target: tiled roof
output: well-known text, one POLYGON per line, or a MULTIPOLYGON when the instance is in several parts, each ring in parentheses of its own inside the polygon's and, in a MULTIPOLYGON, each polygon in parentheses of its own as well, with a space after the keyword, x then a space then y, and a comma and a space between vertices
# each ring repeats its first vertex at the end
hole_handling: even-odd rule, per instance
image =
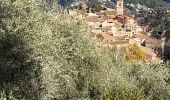
POLYGON ((104 26, 102 30, 105 32, 111 31, 112 27, 113 26, 105 26, 105 28, 104 26))
POLYGON ((128 35, 125 35, 121 36, 113 36, 115 40, 127 40, 128 39, 128 35))
POLYGON ((110 15, 112 16, 107 16, 108 19, 116 19, 118 17, 115 15, 110 15))
POLYGON ((155 61, 153 62, 160 63, 161 62, 161 58, 159 57, 155 57, 154 59, 152 58, 153 56, 145 54, 145 60, 146 62, 150 62, 155 61))
POLYGON ((113 21, 113 23, 115 23, 117 25, 122 26, 124 24, 118 21, 113 21))
POLYGON ((100 20, 96 17, 98 16, 87 16, 86 19, 87 22, 100 22, 100 20))
POLYGON ((98 22, 102 23, 109 18, 106 17, 108 16, 103 16, 100 18, 99 18, 96 16, 87 16, 86 19, 87 22, 98 22))
POLYGON ((164 41, 162 40, 151 37, 147 37, 145 41, 145 44, 148 44, 159 45, 164 41))
POLYGON ((118 17, 114 15, 110 16, 114 19, 118 17))
POLYGON ((139 34, 134 34, 133 37, 136 38, 141 39, 139 40, 143 40, 147 37, 145 35, 138 33, 139 34))
POLYGON ((101 23, 108 19, 107 16, 103 16, 100 18, 99 19, 101 23))
POLYGON ((145 54, 145 62, 149 62, 152 61, 152 56, 150 55, 145 54))
POLYGON ((106 40, 110 41, 110 40, 114 41, 113 35, 112 37, 109 33, 105 32, 102 32, 101 35, 103 36, 104 40, 108 41, 106 40))
POLYGON ((105 11, 104 14, 109 16, 112 15, 116 15, 118 13, 114 10, 112 11, 105 11))
POLYGON ((129 40, 120 40, 118 41, 103 41, 104 44, 116 45, 120 45, 125 44, 123 45, 129 44, 129 40))
POLYGON ((113 36, 106 32, 104 32, 100 34, 103 36, 103 43, 106 44, 114 45, 123 44, 129 44, 129 39, 126 39, 126 36, 113 36))
POLYGON ((133 17, 126 15, 122 15, 129 20, 133 19, 133 17))
POLYGON ((126 18, 122 15, 119 15, 116 17, 121 18, 126 18))
POLYGON ((121 18, 125 18, 129 20, 133 19, 133 17, 126 15, 120 15, 116 17, 121 18))
POLYGON ((147 47, 141 46, 140 47, 145 54, 152 56, 156 56, 156 54, 155 54, 153 49, 147 47))
POLYGON ((96 12, 96 15, 101 16, 105 15, 104 14, 103 12, 96 12))

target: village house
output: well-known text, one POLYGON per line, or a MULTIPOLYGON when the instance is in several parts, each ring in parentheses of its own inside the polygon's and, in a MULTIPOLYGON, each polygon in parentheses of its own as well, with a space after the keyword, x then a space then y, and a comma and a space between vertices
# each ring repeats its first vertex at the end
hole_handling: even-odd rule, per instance
POLYGON ((146 47, 140 46, 141 50, 143 51, 145 55, 144 59, 146 60, 144 61, 148 63, 152 62, 153 64, 153 62, 158 64, 162 62, 160 56, 159 58, 155 52, 154 54, 154 50, 150 48, 146 47))
POLYGON ((91 31, 92 32, 96 34, 98 34, 102 32, 102 28, 98 27, 100 28, 92 28, 91 31))
POLYGON ((165 43, 165 38, 159 39, 154 38, 156 37, 151 36, 149 37, 147 37, 144 42, 145 47, 147 47, 153 49, 156 54, 161 57, 163 56, 164 49, 165 43))
POLYGON ((146 56, 145 57, 146 62, 160 62, 164 51, 164 47, 166 40, 163 36, 165 35, 163 31, 160 35, 160 32, 155 30, 157 34, 156 35, 149 31, 148 27, 149 23, 149 21, 148 17, 140 14, 136 15, 132 15, 126 14, 124 12, 124 0, 118 0, 117 2, 117 6, 116 10, 112 9, 108 10, 103 10, 99 12, 93 13, 88 13, 86 20, 91 29, 91 35, 100 40, 103 44, 103 46, 113 48, 120 48, 128 46, 131 44, 137 44, 144 52, 146 56), (158 37, 159 35, 159 39, 158 37))
POLYGON ((100 39, 102 39, 102 43, 104 44, 104 46, 112 48, 116 48, 115 47, 117 48, 126 47, 128 44, 129 46, 129 41, 128 36, 112 36, 108 33, 106 32, 102 32, 101 34, 102 38, 100 36, 100 39))
POLYGON ((96 16, 87 16, 86 18, 86 22, 87 21, 89 26, 95 28, 99 28, 102 24, 100 19, 96 16))
POLYGON ((143 45, 144 42, 146 38, 146 36, 142 34, 137 33, 139 34, 134 34, 132 39, 131 40, 132 45, 133 44, 137 44, 139 46, 143 45))

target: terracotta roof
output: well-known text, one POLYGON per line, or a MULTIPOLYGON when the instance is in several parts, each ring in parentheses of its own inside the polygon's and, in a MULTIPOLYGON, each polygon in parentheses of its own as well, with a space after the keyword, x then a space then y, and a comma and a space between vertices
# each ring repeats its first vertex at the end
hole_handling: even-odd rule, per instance
POLYGON ((103 16, 100 18, 99 18, 96 16, 88 16, 87 18, 86 16, 86 21, 89 22, 98 22, 102 23, 109 18, 106 17, 108 16, 103 16))
POLYGON ((101 18, 97 18, 99 19, 101 23, 108 19, 107 16, 102 16, 101 18))
POLYGON ((153 56, 145 54, 145 60, 146 62, 150 62, 155 61, 153 62, 160 63, 161 62, 161 58, 159 57, 155 57, 154 59, 152 58, 153 56))
POLYGON ((121 40, 117 41, 103 41, 104 44, 116 45, 129 44, 129 40, 121 40))
POLYGON ((110 41, 110 40, 114 41, 114 40, 113 36, 106 32, 102 32, 101 35, 103 36, 104 40, 105 40, 108 41, 106 40, 110 41))
POLYGON ((116 15, 112 15, 112 16, 110 17, 114 19, 118 17, 116 15))
POLYGON ((126 15, 120 15, 116 17, 121 18, 125 18, 129 20, 133 19, 133 17, 126 15))
POLYGON ((141 50, 145 53, 145 60, 146 62, 154 60, 153 59, 152 57, 157 57, 156 53, 154 53, 154 50, 150 48, 146 47, 140 46, 141 50))
POLYGON ((101 16, 105 14, 102 12, 96 12, 96 15, 101 16))
POLYGON ((116 17, 121 18, 126 18, 122 15, 119 15, 116 17))
POLYGON ((119 40, 121 41, 116 41, 112 42, 112 45, 121 44, 129 44, 129 40, 119 40))
POLYGON ((106 20, 107 18, 108 20, 108 16, 102 16, 101 18, 106 20))
POLYGON ((104 33, 101 33, 102 38, 103 36, 103 41, 101 41, 105 44, 115 45, 122 44, 129 44, 129 40, 125 38, 127 37, 125 36, 113 36, 109 34, 111 33, 106 32, 102 32, 104 33))
POLYGON ((122 26, 124 24, 118 21, 113 21, 113 23, 115 23, 117 25, 122 26))
POLYGON ((89 22, 99 22, 100 20, 96 17, 98 16, 88 16, 87 18, 86 16, 86 21, 89 22))
POLYGON ((104 14, 109 16, 112 15, 116 15, 118 13, 114 10, 112 11, 105 11, 104 14))
POLYGON ((116 19, 118 17, 115 15, 110 15, 112 16, 107 16, 108 19, 116 19))
POLYGON ((151 37, 147 37, 145 41, 145 44, 148 44, 159 45, 164 41, 162 40, 151 37))
POLYGON ((126 15, 122 15, 129 20, 133 19, 133 17, 126 15))
POLYGON ((127 40, 128 36, 129 35, 125 35, 121 36, 113 36, 115 40, 127 40))
POLYGON ((113 26, 105 26, 105 28, 104 26, 102 30, 105 32, 111 31, 112 27, 113 26))
POLYGON ((150 55, 145 54, 145 62, 149 62, 152 61, 152 56, 150 55))
POLYGON ((107 19, 112 19, 112 16, 107 16, 107 19))
POLYGON ((146 47, 140 46, 141 50, 146 54, 152 56, 156 56, 156 54, 155 54, 153 49, 146 47))
POLYGON ((138 33, 139 34, 134 34, 133 37, 136 38, 141 39, 139 40, 143 40, 147 37, 145 35, 138 33))

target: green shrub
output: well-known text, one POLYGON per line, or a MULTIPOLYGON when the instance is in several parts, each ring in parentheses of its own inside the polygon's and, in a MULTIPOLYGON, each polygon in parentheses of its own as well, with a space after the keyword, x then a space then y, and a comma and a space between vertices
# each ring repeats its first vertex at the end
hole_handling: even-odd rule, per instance
POLYGON ((106 8, 102 7, 102 5, 98 3, 96 3, 92 8, 92 12, 100 12, 100 11, 105 9, 106 8))
POLYGON ((10 100, 10 99, 41 100, 66 100, 89 99, 100 100, 109 98, 112 99, 117 99, 121 100, 122 97, 126 99, 148 99, 146 98, 157 100, 161 99, 168 100, 170 96, 169 85, 165 82, 169 76, 168 68, 161 66, 138 64, 131 64, 124 61, 117 62, 114 58, 115 52, 105 48, 88 34, 89 33, 87 23, 78 17, 73 17, 62 13, 59 9, 53 6, 47 9, 41 1, 33 0, 0 0, 0 39, 0 96, 4 99, 10 100))

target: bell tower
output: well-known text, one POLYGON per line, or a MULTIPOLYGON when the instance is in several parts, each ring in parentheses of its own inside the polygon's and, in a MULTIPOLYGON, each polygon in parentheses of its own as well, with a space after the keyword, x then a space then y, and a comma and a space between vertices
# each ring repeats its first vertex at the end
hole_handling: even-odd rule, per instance
POLYGON ((123 15, 124 13, 124 0, 117 0, 117 15, 123 15))
POLYGON ((88 7, 88 4, 89 0, 81 0, 82 4, 82 9, 85 11, 87 11, 88 7))

